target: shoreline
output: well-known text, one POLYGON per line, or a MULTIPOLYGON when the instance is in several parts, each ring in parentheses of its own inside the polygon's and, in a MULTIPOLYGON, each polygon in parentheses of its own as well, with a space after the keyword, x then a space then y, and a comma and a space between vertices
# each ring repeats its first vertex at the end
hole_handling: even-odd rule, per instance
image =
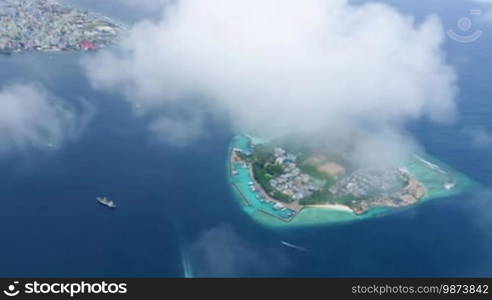
POLYGON ((304 208, 308 209, 312 208, 315 209, 322 209, 331 210, 348 212, 353 214, 356 215, 354 211, 349 207, 345 205, 339 204, 330 204, 326 203, 328 204, 321 204, 309 205, 305 205, 304 208))
MULTIPOLYGON (((252 181, 258 192, 266 196, 267 202, 281 202, 271 198, 254 179, 251 166, 245 166, 248 170, 248 177, 254 180, 241 178, 237 179, 233 172, 233 156, 234 148, 241 150, 250 151, 248 144, 251 145, 252 141, 251 137, 239 134, 234 137, 229 146, 228 156, 226 160, 228 177, 232 186, 233 193, 235 198, 240 198, 238 203, 241 207, 243 211, 257 222, 268 227, 279 228, 314 226, 326 226, 362 220, 380 216, 384 211, 384 214, 391 213, 393 207, 374 207, 370 209, 362 214, 358 214, 347 205, 329 203, 298 206, 299 210, 294 209, 295 214, 286 218, 263 210, 255 201, 251 202, 247 195, 242 192, 241 182, 250 185, 252 181)), ((456 181, 456 187, 449 189, 445 189, 442 184, 442 174, 415 160, 408 161, 404 166, 411 170, 412 175, 421 183, 428 193, 422 198, 414 204, 403 207, 416 207, 421 204, 430 200, 449 197, 464 193, 476 187, 476 183, 472 179, 439 160, 427 155, 423 154, 426 159, 440 167, 446 168, 448 175, 451 175, 456 181)))
MULTIPOLYGON (((233 173, 233 169, 235 153, 236 149, 240 149, 241 148, 231 147, 227 161, 229 181, 242 200, 241 203, 244 203, 243 207, 252 207, 258 212, 280 221, 284 223, 288 223, 292 221, 302 210, 302 208, 289 206, 289 205, 283 203, 281 204, 295 213, 285 218, 272 212, 267 211, 255 205, 242 190, 238 183, 235 182, 235 176, 233 173)), ((261 196, 265 198, 266 202, 273 203, 281 203, 281 202, 271 197, 266 193, 255 179, 253 173, 251 165, 246 165, 248 170, 249 180, 253 182, 253 186, 261 196)))

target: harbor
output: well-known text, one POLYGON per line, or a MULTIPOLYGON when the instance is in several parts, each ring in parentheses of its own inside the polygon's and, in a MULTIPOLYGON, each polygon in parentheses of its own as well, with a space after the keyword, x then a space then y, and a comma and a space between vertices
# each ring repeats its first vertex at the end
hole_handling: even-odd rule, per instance
POLYGON ((250 142, 246 136, 237 136, 230 150, 229 161, 229 174, 231 182, 236 191, 240 196, 244 205, 249 207, 259 212, 282 221, 285 222, 289 222, 302 210, 302 206, 294 204, 283 203, 272 198, 262 189, 260 185, 255 182, 251 166, 242 162, 238 162, 235 158, 235 151, 251 151, 251 147, 250 142))

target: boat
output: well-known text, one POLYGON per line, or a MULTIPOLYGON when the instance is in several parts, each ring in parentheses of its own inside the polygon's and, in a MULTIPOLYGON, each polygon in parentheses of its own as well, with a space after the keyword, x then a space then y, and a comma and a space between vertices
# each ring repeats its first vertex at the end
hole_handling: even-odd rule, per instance
POLYGON ((98 197, 96 198, 99 203, 110 208, 116 208, 116 204, 111 200, 110 200, 106 197, 98 197))
POLYGON ((286 206, 281 203, 276 203, 273 205, 273 209, 276 210, 283 210, 285 207, 286 206))
POLYGON ((449 190, 455 187, 456 183, 455 185, 455 182, 449 182, 444 184, 444 188, 447 190, 449 190))

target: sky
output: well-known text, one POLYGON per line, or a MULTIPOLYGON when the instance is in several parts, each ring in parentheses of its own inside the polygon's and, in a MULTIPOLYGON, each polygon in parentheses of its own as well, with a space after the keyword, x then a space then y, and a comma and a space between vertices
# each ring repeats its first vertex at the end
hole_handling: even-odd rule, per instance
POLYGON ((470 0, 470 1, 483 4, 486 10, 483 13, 480 19, 480 21, 489 23, 492 22, 492 0, 470 0))
POLYGON ((128 102, 138 108, 139 114, 152 117, 148 128, 162 140, 181 147, 192 143, 203 134, 203 121, 208 118, 227 120, 237 132, 247 132, 269 136, 282 136, 299 133, 338 143, 354 143, 353 135, 359 136, 350 154, 355 162, 379 163, 369 154, 384 147, 389 162, 397 162, 418 148, 418 143, 407 133, 406 124, 414 120, 426 119, 447 124, 455 118, 456 73, 447 62, 442 47, 445 34, 438 16, 430 15, 422 22, 417 22, 411 15, 404 15, 388 5, 375 3, 352 5, 344 0, 309 0, 305 1, 285 0, 213 0, 209 1, 179 0, 167 5, 159 20, 145 20, 133 26, 118 48, 104 51, 81 62, 95 89, 112 93, 121 91, 128 102), (179 109, 180 115, 168 115, 169 109, 179 109))

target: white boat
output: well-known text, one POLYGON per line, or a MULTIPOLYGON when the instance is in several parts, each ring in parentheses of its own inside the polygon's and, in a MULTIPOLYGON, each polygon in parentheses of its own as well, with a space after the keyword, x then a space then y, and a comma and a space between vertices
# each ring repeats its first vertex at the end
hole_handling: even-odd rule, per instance
POLYGON ((106 197, 98 197, 96 198, 99 203, 110 208, 116 208, 116 204, 111 200, 110 200, 106 197))
POLYGON ((286 206, 280 203, 275 203, 273 206, 274 209, 277 210, 283 210, 285 207, 286 206))
POLYGON ((447 190, 449 190, 455 187, 456 184, 453 182, 448 182, 450 183, 446 183, 444 184, 444 188, 447 190))

